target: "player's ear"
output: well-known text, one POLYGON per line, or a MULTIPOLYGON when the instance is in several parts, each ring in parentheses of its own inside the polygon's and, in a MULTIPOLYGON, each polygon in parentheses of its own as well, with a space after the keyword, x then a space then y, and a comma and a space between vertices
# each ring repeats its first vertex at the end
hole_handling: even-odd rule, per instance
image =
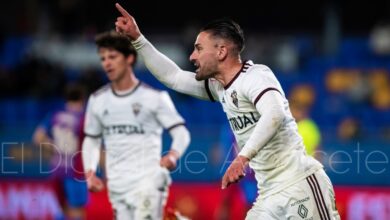
POLYGON ((223 60, 227 57, 228 53, 228 48, 224 45, 219 45, 218 48, 218 56, 219 60, 223 60))
POLYGON ((132 66, 134 64, 135 60, 135 56, 133 54, 129 54, 126 58, 126 60, 129 66, 130 64, 132 66))

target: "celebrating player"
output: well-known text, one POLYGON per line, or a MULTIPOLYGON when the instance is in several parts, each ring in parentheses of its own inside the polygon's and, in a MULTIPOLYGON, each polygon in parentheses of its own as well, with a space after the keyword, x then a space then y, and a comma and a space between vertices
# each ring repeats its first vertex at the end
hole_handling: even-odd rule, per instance
POLYGON ((288 102, 278 80, 270 69, 266 65, 255 64, 251 61, 242 61, 240 55, 244 47, 244 35, 239 25, 233 21, 226 19, 213 21, 202 28, 196 39, 193 52, 189 58, 197 68, 195 73, 182 70, 173 62, 154 48, 152 44, 142 35, 133 17, 118 4, 115 5, 121 14, 115 23, 117 32, 127 36, 132 40, 132 44, 143 58, 147 67, 155 77, 167 86, 175 90, 204 100, 219 101, 226 113, 240 150, 238 155, 226 171, 222 179, 222 188, 226 188, 230 184, 238 181, 245 176, 244 170, 247 164, 254 170, 260 192, 259 196, 251 209, 247 214, 246 219, 339 219, 339 215, 335 207, 333 187, 322 166, 318 161, 306 154, 302 140, 297 131, 297 126, 290 112, 288 102))

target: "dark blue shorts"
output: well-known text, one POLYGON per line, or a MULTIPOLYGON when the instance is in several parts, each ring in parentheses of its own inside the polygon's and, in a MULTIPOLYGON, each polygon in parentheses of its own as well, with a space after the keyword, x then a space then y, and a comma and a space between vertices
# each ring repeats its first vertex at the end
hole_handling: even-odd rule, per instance
POLYGON ((88 200, 88 191, 87 186, 85 181, 78 181, 77 179, 70 177, 68 177, 64 179, 64 183, 63 187, 64 187, 65 198, 67 201, 70 207, 75 207, 73 208, 81 207, 86 205, 88 200))

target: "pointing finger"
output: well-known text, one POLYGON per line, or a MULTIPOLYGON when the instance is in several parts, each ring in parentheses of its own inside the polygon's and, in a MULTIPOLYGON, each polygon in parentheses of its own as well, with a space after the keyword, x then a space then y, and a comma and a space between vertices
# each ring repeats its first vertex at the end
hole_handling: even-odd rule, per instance
POLYGON ((125 17, 130 17, 130 14, 118 3, 115 4, 115 5, 118 11, 125 17))
POLYGON ((118 17, 117 19, 117 23, 118 22, 125 24, 129 21, 129 19, 124 17, 118 17))

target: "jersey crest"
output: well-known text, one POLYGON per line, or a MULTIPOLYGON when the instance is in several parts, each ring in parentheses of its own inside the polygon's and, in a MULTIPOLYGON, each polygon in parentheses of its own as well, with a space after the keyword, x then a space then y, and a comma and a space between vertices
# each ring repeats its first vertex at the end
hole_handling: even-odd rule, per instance
POLYGON ((103 116, 108 116, 109 112, 108 113, 108 109, 105 109, 103 113, 103 116))
POLYGON ((132 103, 133 112, 136 117, 139 113, 142 107, 143 106, 139 103, 134 103, 133 105, 132 103))
POLYGON ((232 101, 234 105, 238 108, 238 101, 237 94, 236 90, 233 90, 231 94, 232 101))

